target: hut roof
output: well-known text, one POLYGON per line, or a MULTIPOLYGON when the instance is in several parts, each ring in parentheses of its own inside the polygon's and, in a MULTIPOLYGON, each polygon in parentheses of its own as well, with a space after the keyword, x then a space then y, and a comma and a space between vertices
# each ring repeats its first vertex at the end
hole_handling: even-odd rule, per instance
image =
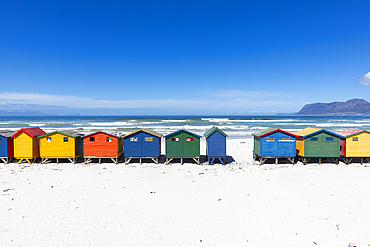
POLYGON ((297 135, 280 129, 278 128, 268 128, 263 130, 252 134, 253 136, 262 137, 275 132, 279 131, 292 136, 297 137, 298 137, 297 135))
POLYGON ((305 136, 318 131, 322 129, 318 128, 315 128, 307 127, 307 128, 300 130, 294 133, 295 134, 299 136, 305 136))
POLYGON ((19 133, 23 132, 28 135, 28 136, 32 138, 37 137, 41 135, 43 135, 47 133, 38 127, 31 127, 29 128, 22 128, 12 135, 12 138, 16 137, 19 133))
MULTIPOLYGON (((370 135, 370 132, 366 130, 359 130, 355 131, 355 129, 352 129, 354 131, 343 132, 343 134, 341 134, 342 132, 342 130, 340 131, 335 132, 343 136, 345 138, 351 137, 358 134, 363 133, 369 133, 370 135)), ((345 128, 343 131, 346 130, 345 128)), ((349 130, 350 130, 350 129, 346 129, 349 130)))
POLYGON ((9 137, 10 137, 16 132, 9 130, 0 130, 0 136, 9 137))
POLYGON ((204 133, 204 136, 207 137, 211 136, 211 135, 217 131, 221 133, 223 136, 228 137, 228 135, 222 131, 222 130, 217 127, 213 126, 215 127, 213 127, 204 133))
POLYGON ((323 129, 307 127, 307 128, 300 130, 294 134, 305 138, 309 136, 313 135, 320 132, 325 132, 338 137, 342 137, 342 136, 336 133, 323 129))
POLYGON ((146 129, 140 129, 138 130, 133 132, 123 136, 123 137, 127 137, 136 133, 140 131, 141 131, 154 135, 158 137, 162 137, 162 134, 156 132, 152 130, 146 129))
POLYGON ((201 138, 202 137, 198 135, 184 129, 181 129, 179 130, 164 136, 165 137, 167 137, 182 131, 194 136, 199 137, 197 138, 201 138))
POLYGON ((81 136, 83 135, 73 130, 60 130, 62 131, 57 131, 51 132, 37 137, 40 138, 45 137, 56 133, 60 133, 71 137, 74 138, 79 137, 77 136, 81 136))
POLYGON ((83 137, 84 138, 91 137, 89 136, 95 135, 99 133, 105 134, 112 137, 119 138, 118 136, 111 134, 101 131, 97 131, 97 132, 92 133, 83 137))
POLYGON ((344 137, 346 137, 350 135, 352 135, 359 132, 360 132, 364 131, 359 129, 353 129, 348 128, 344 129, 334 132, 344 137))

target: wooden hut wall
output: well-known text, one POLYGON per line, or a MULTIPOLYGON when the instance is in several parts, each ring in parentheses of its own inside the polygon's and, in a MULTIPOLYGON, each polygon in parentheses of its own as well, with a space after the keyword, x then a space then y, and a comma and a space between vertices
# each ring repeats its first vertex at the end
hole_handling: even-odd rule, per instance
POLYGON ((342 155, 342 151, 341 154, 342 156, 349 157, 370 157, 370 133, 366 132, 363 132, 356 134, 346 138, 345 143, 345 147, 344 152, 345 150, 345 155, 342 155))
POLYGON ((222 157, 226 157, 226 137, 219 132, 220 131, 215 131, 213 134, 208 137, 207 138, 207 154, 209 158, 215 158, 222 157))
POLYGON ((137 132, 132 134, 125 137, 124 138, 124 156, 127 157, 159 157, 160 155, 161 140, 159 137, 143 131, 139 131, 137 132))
POLYGON ((33 158, 34 156, 34 150, 33 145, 34 147, 34 142, 33 138, 32 138, 25 133, 24 132, 20 132, 14 139, 14 156, 17 158, 33 158))
POLYGON ((83 153, 83 137, 79 136, 78 135, 75 139, 75 154, 76 156, 83 155, 84 151, 83 153))
POLYGON ((189 133, 184 131, 180 131, 166 137, 166 157, 169 158, 193 158, 200 157, 200 139, 198 136, 192 135, 189 133), (174 138, 179 138, 177 139, 172 139, 174 138))
POLYGON ((346 157, 346 138, 341 138, 340 141, 340 156, 342 156, 346 157))
POLYGON ((51 157, 49 158, 58 157, 74 157, 76 156, 75 151, 75 138, 72 137, 58 132, 39 138, 40 148, 40 156, 43 157, 51 157), (64 138, 68 138, 66 142, 64 138))
POLYGON ((309 136, 305 138, 304 149, 304 157, 340 157, 340 138, 337 136, 331 134, 324 131, 317 133, 309 136))
POLYGON ((118 156, 118 137, 112 136, 102 132, 100 132, 90 135, 84 137, 84 156, 91 157, 114 157, 118 156), (94 141, 90 141, 90 137, 94 137, 94 141))
POLYGON ((14 155, 14 150, 13 141, 11 137, 7 137, 3 136, 0 135, 0 157, 13 157, 14 155))
POLYGON ((261 156, 268 157, 295 157, 296 155, 296 138, 280 131, 277 131, 270 134, 260 137, 261 147, 261 156))
POLYGON ((255 136, 254 137, 254 153, 258 155, 259 156, 261 156, 261 150, 260 145, 261 147, 260 138, 261 137, 255 136))
POLYGON ((305 141, 303 137, 300 137, 296 138, 296 155, 298 155, 304 157, 304 141, 305 141))
POLYGON ((183 157, 185 158, 189 158, 200 157, 200 138, 190 134, 186 132, 183 132, 183 157))

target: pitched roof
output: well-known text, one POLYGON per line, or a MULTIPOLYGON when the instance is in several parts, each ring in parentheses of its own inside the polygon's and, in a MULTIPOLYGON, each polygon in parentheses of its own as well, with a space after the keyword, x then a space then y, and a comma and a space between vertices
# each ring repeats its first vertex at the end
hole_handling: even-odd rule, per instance
MULTIPOLYGON (((357 134, 366 133, 370 134, 370 132, 366 130, 358 130, 357 132, 353 131, 352 133, 348 133, 347 135, 341 135, 345 138, 347 138, 357 135, 357 134)), ((339 132, 338 130, 337 134, 339 132)))
POLYGON ((95 135, 99 133, 105 134, 109 136, 119 138, 118 136, 111 134, 101 131, 97 131, 97 132, 92 133, 83 137, 84 138, 91 137, 89 136, 95 135))
POLYGON ((198 135, 184 129, 181 129, 179 130, 164 136, 165 137, 167 137, 175 134, 182 131, 194 136, 201 138, 202 137, 198 135))
POLYGON ((318 128, 314 128, 308 127, 306 128, 301 130, 294 133, 296 135, 301 136, 305 136, 318 131, 322 129, 318 128))
POLYGON ((217 131, 223 135, 223 136, 228 137, 228 135, 222 131, 222 130, 217 127, 214 126, 203 134, 205 135, 203 136, 208 137, 210 136, 217 131))
POLYGON ((30 137, 32 138, 37 137, 41 135, 43 135, 47 133, 38 127, 31 127, 29 128, 22 128, 12 135, 12 138, 16 137, 16 136, 22 132, 26 134, 30 137))
POLYGON ((298 136, 292 133, 282 130, 278 128, 267 128, 267 129, 251 134, 258 137, 262 137, 278 131, 290 135, 294 137, 298 137, 298 136))
POLYGON ((162 137, 162 134, 159 133, 152 130, 146 129, 141 129, 137 130, 133 132, 123 136, 123 137, 127 137, 136 133, 140 131, 141 131, 154 135, 158 137, 162 137))
POLYGON ((277 130, 277 128, 273 128, 269 127, 271 128, 267 128, 251 134, 254 136, 257 136, 258 137, 267 133, 271 132, 275 130, 277 130))
POLYGON ((359 132, 360 132, 364 131, 359 129, 353 129, 348 128, 344 129, 334 132, 344 137, 346 137, 350 135, 352 135, 359 132))
POLYGON ((303 129, 295 133, 297 135, 305 138, 320 132, 325 132, 330 134, 341 138, 342 136, 336 133, 329 131, 325 129, 313 128, 308 127, 308 128, 303 129))
POLYGON ((42 138, 53 134, 58 133, 63 134, 69 136, 73 138, 75 138, 79 136, 82 136, 82 134, 80 134, 77 132, 73 130, 62 130, 60 131, 56 131, 48 133, 44 135, 38 136, 38 138, 42 138))
POLYGON ((6 130, 0 130, 0 136, 7 137, 11 137, 15 132, 10 130, 4 129, 6 130))

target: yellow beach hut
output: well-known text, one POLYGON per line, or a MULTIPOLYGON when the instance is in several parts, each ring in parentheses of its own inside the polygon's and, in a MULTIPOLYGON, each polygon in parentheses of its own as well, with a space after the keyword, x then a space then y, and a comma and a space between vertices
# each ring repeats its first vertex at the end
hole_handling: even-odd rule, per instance
POLYGON ((38 127, 32 127, 30 128, 23 128, 18 131, 14 134, 13 133, 12 137, 14 144, 14 158, 19 160, 18 161, 19 164, 22 160, 26 160, 30 165, 33 159, 32 163, 34 163, 36 158, 40 157, 38 136, 46 134, 43 130, 38 127))
POLYGON ((342 136, 340 143, 340 154, 346 164, 349 164, 353 158, 361 158, 361 164, 363 164, 363 160, 370 157, 370 132, 365 130, 353 129, 344 129, 336 132, 338 134, 342 136))
POLYGON ((65 130, 61 131, 55 131, 44 135, 38 136, 40 148, 40 156, 42 160, 42 163, 47 163, 51 159, 56 159, 57 163, 59 163, 59 159, 68 159, 72 163, 76 163, 76 160, 83 155, 83 143, 82 134, 77 133, 76 131, 70 130, 65 130))

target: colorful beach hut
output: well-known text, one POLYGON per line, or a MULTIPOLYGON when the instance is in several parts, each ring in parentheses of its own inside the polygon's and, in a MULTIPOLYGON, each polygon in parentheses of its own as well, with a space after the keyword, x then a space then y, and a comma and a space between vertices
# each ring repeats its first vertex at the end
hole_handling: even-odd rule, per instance
POLYGON ((100 131, 87 135, 83 137, 83 144, 85 163, 90 163, 94 159, 98 159, 100 164, 102 158, 110 158, 113 162, 117 164, 120 156, 123 154, 123 139, 115 135, 110 134, 100 131))
POLYGON ((349 164, 353 158, 361 158, 361 164, 363 164, 363 160, 370 157, 370 132, 365 130, 353 129, 344 129, 336 132, 338 134, 342 136, 340 143, 340 154, 346 164, 349 164))
POLYGON ((13 157, 14 155, 14 148, 13 141, 11 137, 14 133, 14 131, 6 130, 0 130, 0 159, 5 163, 9 163, 13 157))
POLYGON ((300 137, 297 138, 297 155, 301 157, 301 159, 304 164, 312 158, 319 158, 319 164, 321 164, 321 158, 331 158, 337 165, 340 154, 340 140, 342 136, 338 134, 324 129, 314 128, 309 127, 299 131, 294 134, 300 137))
POLYGON ((259 160, 262 165, 266 160, 270 158, 274 158, 277 165, 280 158, 288 159, 293 165, 296 154, 296 140, 298 136, 294 134, 280 129, 269 128, 252 134, 254 138, 254 158, 259 160))
POLYGON ((229 136, 222 131, 222 130, 217 127, 212 127, 212 128, 205 132, 204 135, 206 138, 206 151, 208 159, 208 163, 212 165, 215 159, 218 159, 224 166, 226 159, 226 138, 229 136))
POLYGON ((200 162, 200 140, 201 136, 198 135, 183 129, 181 129, 165 136, 166 154, 166 164, 169 164, 174 158, 179 158, 182 165, 183 163, 183 158, 192 158, 198 165, 200 162))
POLYGON ((56 162, 59 163, 59 159, 68 159, 72 163, 76 163, 76 160, 83 155, 83 143, 82 134, 77 133, 76 131, 70 130, 63 130, 61 131, 56 131, 42 135, 38 137, 39 141, 40 149, 40 156, 42 160, 42 163, 47 163, 52 159, 56 159, 56 162))
POLYGON ((153 160, 158 165, 161 149, 161 139, 162 135, 154 131, 145 129, 140 129, 124 136, 124 151, 125 163, 127 164, 133 159, 138 158, 141 164, 143 158, 149 158, 153 160))
POLYGON ((12 135, 12 137, 14 145, 14 158, 19 160, 18 161, 17 163, 19 163, 23 160, 25 160, 30 164, 35 162, 36 158, 40 157, 39 146, 39 141, 37 137, 46 134, 43 130, 38 127, 32 127, 28 128, 23 128, 18 131, 12 135))

